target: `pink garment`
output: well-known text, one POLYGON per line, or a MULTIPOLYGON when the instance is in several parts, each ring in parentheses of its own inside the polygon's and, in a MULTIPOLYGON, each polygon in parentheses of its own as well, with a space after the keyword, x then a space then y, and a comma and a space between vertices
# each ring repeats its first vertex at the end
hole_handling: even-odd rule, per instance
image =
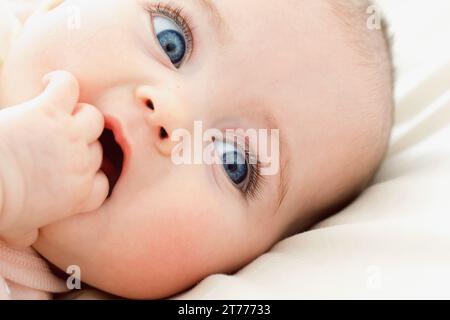
POLYGON ((7 246, 0 240, 0 300, 46 300, 51 299, 53 293, 63 293, 69 291, 65 282, 54 275, 51 271, 47 262, 43 259, 31 248, 18 250, 7 246))

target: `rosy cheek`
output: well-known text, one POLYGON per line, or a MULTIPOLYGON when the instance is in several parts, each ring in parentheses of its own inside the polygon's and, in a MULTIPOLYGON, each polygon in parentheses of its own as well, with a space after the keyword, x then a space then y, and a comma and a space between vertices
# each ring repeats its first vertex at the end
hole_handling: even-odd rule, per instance
POLYGON ((220 212, 205 204, 196 206, 188 201, 179 201, 183 206, 175 204, 171 206, 167 204, 156 212, 152 219, 142 223, 147 225, 147 228, 142 228, 136 236, 141 239, 145 243, 144 247, 152 248, 149 251, 151 257, 158 257, 159 262, 164 261, 167 268, 171 265, 177 269, 180 263, 187 264, 197 264, 197 261, 204 260, 205 253, 209 252, 214 248, 222 245, 223 239, 222 231, 227 229, 222 220, 220 212))
POLYGON ((218 235, 214 217, 215 213, 210 210, 187 209, 179 206, 170 207, 166 205, 156 216, 153 212, 151 218, 140 217, 135 223, 123 227, 127 229, 125 235, 119 237, 127 242, 122 244, 115 255, 120 258, 120 274, 117 279, 125 279, 134 289, 146 291, 150 288, 163 288, 160 290, 176 291, 191 285, 210 272, 210 261, 216 260, 212 254, 217 246, 218 239, 223 239, 218 235), (131 266, 133 270, 132 275, 128 274, 131 266))

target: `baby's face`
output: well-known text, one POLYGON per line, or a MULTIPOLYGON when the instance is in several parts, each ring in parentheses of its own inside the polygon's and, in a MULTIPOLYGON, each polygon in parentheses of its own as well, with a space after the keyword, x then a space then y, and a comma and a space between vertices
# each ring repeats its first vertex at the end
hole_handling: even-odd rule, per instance
MULTIPOLYGON (((113 130, 124 152, 123 168, 110 198, 95 212, 78 215, 42 229, 35 248, 50 261, 64 270, 71 265, 81 266, 82 281, 115 294, 136 298, 156 298, 166 296, 187 288, 209 274, 236 270, 270 248, 278 239, 292 230, 292 221, 300 215, 300 228, 310 225, 317 218, 312 214, 337 197, 339 189, 358 174, 358 164, 363 162, 365 155, 352 152, 358 140, 354 133, 366 125, 364 117, 358 117, 357 106, 366 99, 356 93, 365 92, 364 81, 357 81, 359 71, 353 66, 351 50, 344 45, 331 14, 320 1, 287 0, 274 4, 273 0, 192 0, 163 2, 159 7, 157 1, 113 0, 73 0, 32 17, 11 51, 1 75, 0 105, 13 105, 32 98, 42 90, 42 77, 53 70, 68 70, 78 79, 81 91, 80 101, 94 105, 104 114, 109 128, 113 130), (233 172, 220 165, 175 165, 171 153, 175 144, 170 139, 174 130, 182 128, 194 132, 194 121, 202 121, 204 129, 280 129, 280 169, 275 175, 260 176, 243 167, 233 172), (351 163, 358 163, 344 171, 351 163)), ((109 169, 105 169, 112 180, 118 177, 120 168, 109 169)), ((104 151, 112 166, 117 165, 112 151, 104 151)))

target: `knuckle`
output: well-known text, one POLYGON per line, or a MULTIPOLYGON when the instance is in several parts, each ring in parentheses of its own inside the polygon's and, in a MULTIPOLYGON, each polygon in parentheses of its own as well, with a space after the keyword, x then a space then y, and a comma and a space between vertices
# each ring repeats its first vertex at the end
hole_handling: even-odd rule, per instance
POLYGON ((79 155, 75 157, 74 156, 74 160, 72 164, 72 170, 74 174, 82 178, 82 180, 86 180, 86 179, 92 171, 91 166, 91 162, 89 159, 89 154, 83 150, 77 154, 79 155))
POLYGON ((86 117, 94 123, 99 124, 103 123, 104 122, 104 118, 102 113, 95 106, 88 104, 84 104, 84 103, 79 105, 80 111, 80 112, 84 113, 86 117))
POLYGON ((45 102, 41 104, 41 110, 43 111, 44 115, 51 119, 55 119, 58 116, 59 112, 59 111, 56 105, 55 106, 55 101, 51 100, 47 101, 45 101, 45 102))
POLYGON ((90 105, 89 107, 91 112, 91 116, 95 121, 98 124, 103 124, 104 122, 104 118, 101 112, 95 107, 90 105))
POLYGON ((71 92, 77 95, 79 94, 79 90, 80 90, 78 81, 77 80, 74 75, 67 71, 59 71, 58 76, 62 84, 63 83, 64 84, 64 88, 69 92, 71 92))
POLYGON ((103 149, 100 143, 95 143, 93 146, 93 164, 94 168, 98 170, 101 167, 103 159, 103 149))

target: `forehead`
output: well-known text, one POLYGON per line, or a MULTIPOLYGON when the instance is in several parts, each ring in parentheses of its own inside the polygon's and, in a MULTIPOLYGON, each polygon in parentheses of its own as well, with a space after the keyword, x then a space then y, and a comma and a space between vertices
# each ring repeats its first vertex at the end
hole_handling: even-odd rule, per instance
POLYGON ((281 100, 290 105, 290 99, 295 99, 299 91, 311 75, 315 75, 317 71, 322 70, 329 60, 329 53, 334 45, 329 41, 330 28, 326 25, 329 19, 329 12, 321 1, 286 0, 275 4, 272 0, 229 0, 225 1, 215 0, 209 0, 216 6, 222 20, 220 31, 211 35, 207 41, 213 43, 208 49, 209 55, 208 63, 214 73, 208 76, 218 80, 217 86, 237 91, 239 97, 245 96, 254 100, 261 100, 270 105, 281 100), (216 33, 217 40, 211 40, 216 33))
POLYGON ((260 68, 265 68, 267 64, 267 60, 275 61, 281 66, 283 61, 276 61, 283 58, 285 65, 292 61, 292 57, 298 57, 298 51, 302 46, 302 26, 307 26, 308 19, 303 18, 298 4, 292 5, 292 1, 284 1, 275 8, 273 1, 267 0, 248 0, 244 1, 236 0, 230 0, 224 1, 212 0, 210 2, 215 2, 221 19, 218 43, 224 47, 224 53, 228 52, 241 57, 249 67, 256 65, 260 68))

